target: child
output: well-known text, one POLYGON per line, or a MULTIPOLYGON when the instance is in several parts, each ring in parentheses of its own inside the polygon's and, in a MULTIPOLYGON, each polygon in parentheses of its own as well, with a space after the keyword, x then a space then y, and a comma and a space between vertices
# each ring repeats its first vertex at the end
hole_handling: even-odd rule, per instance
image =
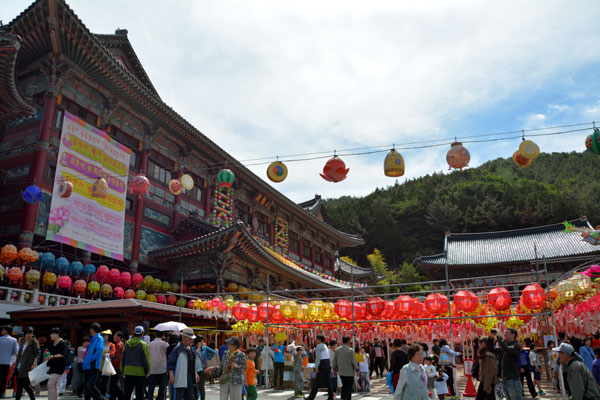
POLYGON ((370 392, 369 369, 369 355, 366 350, 366 349, 363 345, 360 349, 360 353, 363 357, 363 361, 359 361, 360 385, 362 392, 370 392))
POLYGON ((246 351, 247 357, 247 366, 245 372, 245 387, 247 394, 247 400, 257 400, 256 375, 259 371, 257 371, 255 365, 254 360, 256 356, 256 348, 250 348, 246 351))
POLYGON ((435 380, 437 376, 437 372, 435 367, 433 364, 433 356, 429 356, 424 359, 425 364, 424 368, 427 375, 427 387, 430 393, 430 398, 433 399, 435 395, 434 393, 435 385, 435 380))
POLYGON ((303 369, 304 360, 306 357, 303 347, 299 346, 292 350, 293 362, 294 377, 295 387, 295 397, 303 397, 304 380, 303 369))
POLYGON ((534 383, 537 388, 538 395, 547 395, 541 388, 541 361, 536 351, 536 342, 531 342, 529 356, 531 367, 533 371, 533 377, 534 383))
POLYGON ((448 388, 447 384, 448 376, 445 372, 445 368, 444 367, 440 367, 437 376, 435 380, 435 389, 437 393, 439 400, 444 400, 445 396, 448 392, 448 388))

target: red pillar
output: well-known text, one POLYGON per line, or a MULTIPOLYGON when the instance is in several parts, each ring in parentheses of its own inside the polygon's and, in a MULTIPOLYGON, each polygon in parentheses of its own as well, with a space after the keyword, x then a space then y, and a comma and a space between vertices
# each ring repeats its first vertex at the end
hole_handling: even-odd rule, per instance
MULTIPOLYGON (((48 91, 46 94, 40 128, 41 126, 38 142, 41 148, 34 154, 32 164, 30 176, 33 184, 41 187, 46 167, 50 135, 51 135, 53 122, 56 109, 56 103, 57 99, 56 94, 52 91, 48 91)), ((24 205, 24 211, 23 220, 19 237, 19 248, 32 246, 35 225, 37 216, 38 207, 38 203, 24 205)))
MULTIPOLYGON (((132 270, 137 270, 137 261, 138 263, 141 234, 142 221, 144 205, 144 198, 140 195, 136 200, 136 206, 135 221, 133 238, 132 247, 132 262, 131 266, 132 270)), ((142 174, 146 174, 148 163, 148 152, 142 151, 140 159, 140 164, 139 168, 142 174)))

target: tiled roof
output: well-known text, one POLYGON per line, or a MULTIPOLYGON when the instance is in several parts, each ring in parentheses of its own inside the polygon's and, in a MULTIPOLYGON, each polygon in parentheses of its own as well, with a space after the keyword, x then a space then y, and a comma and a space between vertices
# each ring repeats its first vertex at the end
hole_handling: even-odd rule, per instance
MULTIPOLYGON (((459 266, 529 262, 536 259, 551 259, 596 254, 600 252, 599 248, 581 240, 580 233, 574 232, 565 233, 565 226, 561 223, 549 225, 515 230, 481 233, 450 233, 446 235, 446 248, 449 266, 459 266)), ((435 255, 416 257, 415 264, 444 265, 445 261, 444 253, 435 255)), ((568 221, 577 227, 592 228, 586 218, 568 221)))
POLYGON ((353 265, 343 260, 338 258, 335 263, 335 271, 340 270, 347 274, 353 274, 356 276, 375 275, 375 271, 371 268, 365 268, 353 265))

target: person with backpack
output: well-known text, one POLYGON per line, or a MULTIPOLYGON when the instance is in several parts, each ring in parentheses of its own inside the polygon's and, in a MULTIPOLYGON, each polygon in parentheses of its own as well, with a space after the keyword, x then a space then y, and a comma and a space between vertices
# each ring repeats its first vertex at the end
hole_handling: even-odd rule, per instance
POLYGON ((600 400, 600 389, 590 370, 586 367, 584 363, 578 360, 577 354, 573 346, 564 342, 558 347, 552 350, 558 352, 559 358, 562 364, 567 366, 567 378, 571 393, 570 400, 600 400))
POLYGON ((477 393, 476 400, 495 400, 495 394, 494 392, 495 386, 498 382, 498 361, 494 351, 494 337, 489 337, 484 340, 480 340, 477 355, 477 359, 475 362, 479 364, 479 369, 474 368, 474 378, 480 381, 477 393))
POLYGON ((132 338, 126 342, 123 351, 121 361, 121 370, 124 381, 125 389, 124 400, 130 400, 134 389, 136 393, 136 400, 144 400, 144 392, 146 380, 149 376, 150 370, 150 358, 147 344, 140 339, 144 333, 144 329, 141 325, 134 328, 134 334, 132 338))

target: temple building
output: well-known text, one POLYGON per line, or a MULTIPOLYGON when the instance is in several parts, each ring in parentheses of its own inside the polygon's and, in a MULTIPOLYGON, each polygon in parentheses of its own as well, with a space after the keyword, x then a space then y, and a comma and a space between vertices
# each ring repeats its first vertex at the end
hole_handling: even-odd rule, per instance
MULTIPOLYGON (((113 34, 93 34, 63 0, 37 0, 7 25, 0 27, 0 240, 75 260, 158 277, 164 280, 184 281, 192 293, 265 290, 268 277, 272 288, 349 288, 352 272, 337 256, 339 249, 364 244, 361 237, 337 230, 328 224, 320 196, 301 204, 296 204, 235 159, 216 143, 163 102, 141 64, 128 38, 128 30, 119 29, 113 34), (106 167, 127 171, 122 175, 107 176, 109 190, 138 178, 150 182, 147 192, 123 192, 122 205, 116 197, 109 206, 124 208, 122 220, 113 225, 118 232, 122 221, 122 242, 115 244, 123 253, 102 250, 102 245, 68 238, 61 231, 63 221, 49 223, 59 178, 57 173, 67 156, 59 157, 63 146, 88 146, 65 136, 65 127, 73 124, 101 136, 128 155, 128 165, 109 163, 106 167), (32 184, 41 189, 41 200, 25 202, 23 197, 32 184)), ((73 177, 74 191, 92 190, 91 200, 102 176, 73 177)), ((356 282, 368 282, 373 275, 372 270, 356 267, 356 282)))
MULTIPOLYGON (((600 258, 600 248, 582 240, 581 234, 577 232, 565 232, 565 224, 559 223, 550 225, 505 231, 478 233, 446 233, 443 252, 435 255, 415 257, 414 264, 433 280, 445 280, 445 265, 448 269, 449 279, 513 274, 541 270, 547 265, 550 282, 577 266, 600 258)), ((568 222, 578 228, 593 229, 586 216, 568 222)), ((498 279, 498 283, 529 281, 531 276, 515 277, 498 279)))

